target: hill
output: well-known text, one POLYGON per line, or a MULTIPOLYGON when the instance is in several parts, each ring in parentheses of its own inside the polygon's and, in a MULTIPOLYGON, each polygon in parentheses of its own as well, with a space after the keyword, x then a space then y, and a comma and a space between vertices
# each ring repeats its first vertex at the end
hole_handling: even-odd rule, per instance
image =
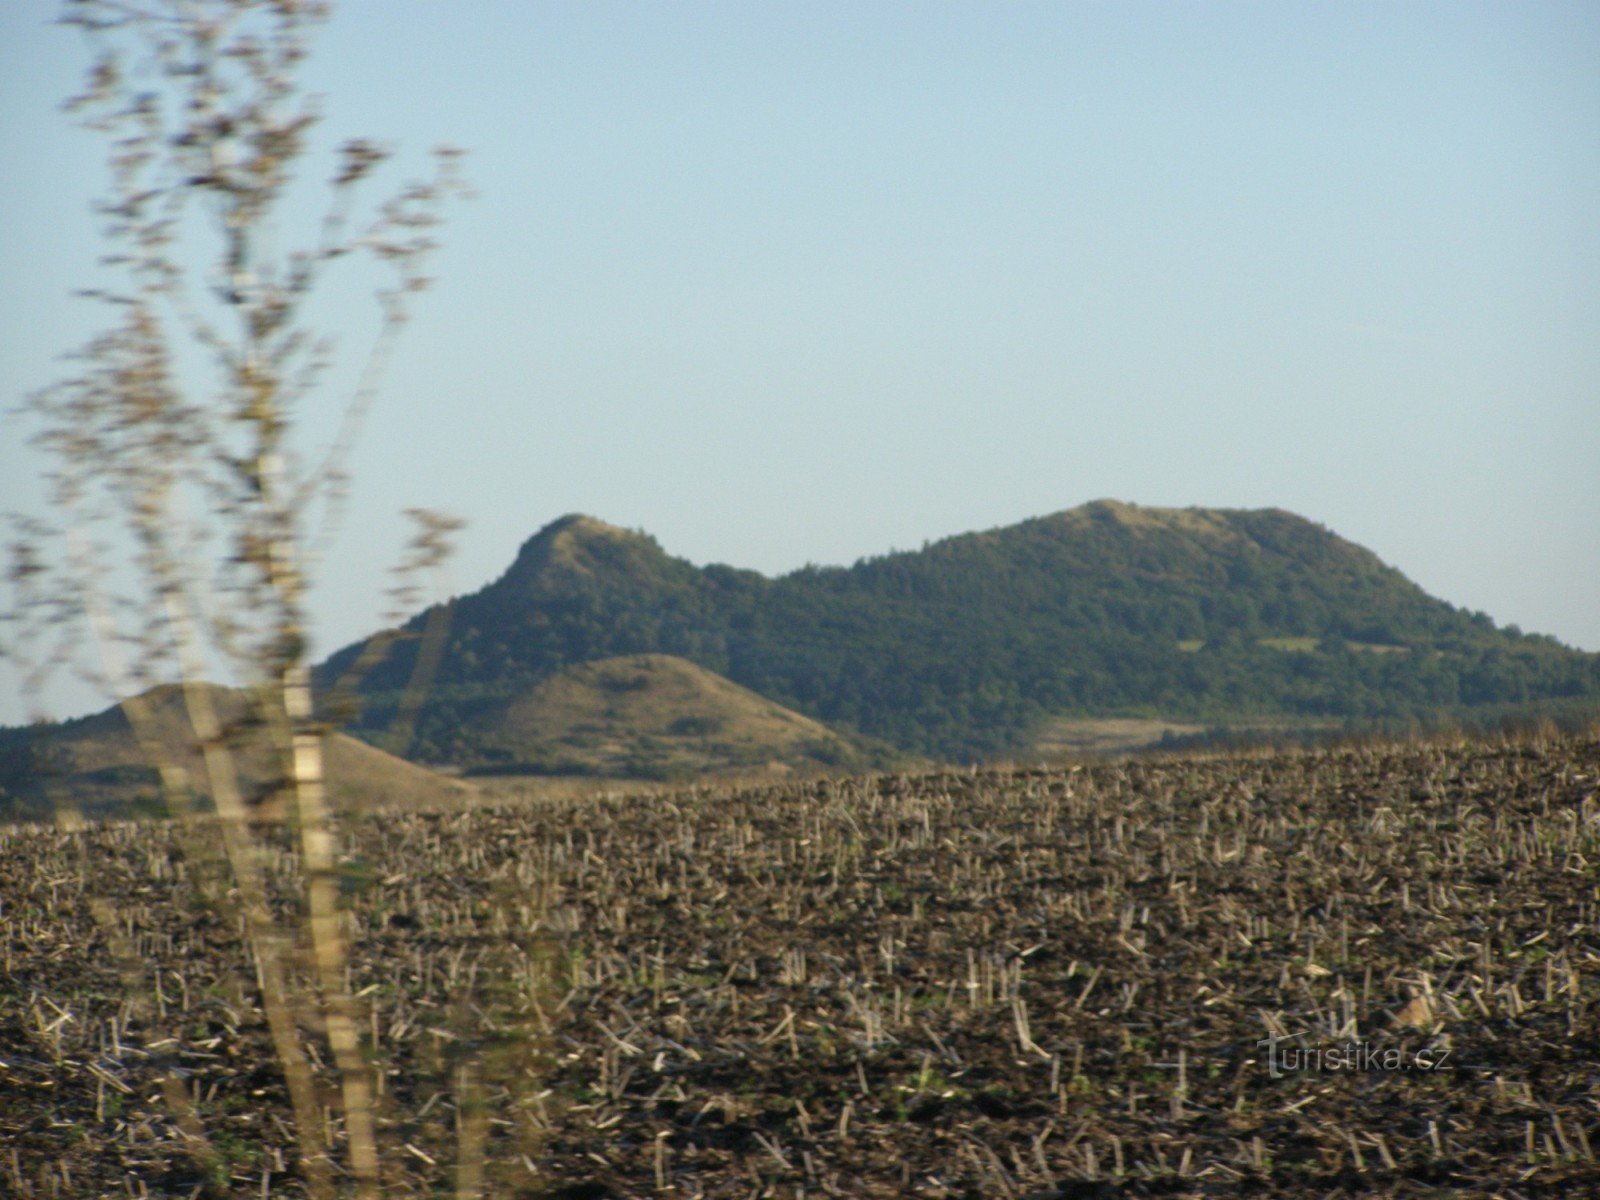
MULTIPOLYGON (((0 730, 0 819, 42 819, 55 814, 58 800, 68 801, 85 817, 163 813, 158 777, 120 705, 99 713, 64 723, 0 730)), ((349 735, 335 732, 326 739, 324 753, 328 792, 336 805, 362 811, 454 807, 471 800, 477 791, 473 786, 396 757, 349 735)), ((210 790, 205 768, 183 709, 181 693, 174 687, 163 687, 144 694, 160 742, 169 749, 201 795, 210 790)), ((235 716, 243 705, 236 693, 212 686, 209 697, 225 720, 235 716)), ((262 764, 247 757, 243 763, 246 787, 256 786, 265 773, 262 764)))
POLYGON ((825 727, 683 659, 648 653, 568 666, 478 718, 478 753, 462 764, 488 774, 583 775, 638 778, 679 779, 757 770, 783 774, 827 769, 861 771, 886 764, 891 755, 825 727))
MULTIPOLYGON (((652 538, 581 515, 560 518, 529 539, 503 577, 452 603, 437 675, 420 714, 413 754, 430 761, 469 762, 486 751, 485 722, 516 696, 571 664, 642 653, 680 656, 813 719, 885 740, 905 751, 949 758, 976 758, 1027 750, 1046 727, 1065 718, 1140 716, 1178 722, 1279 718, 1315 723, 1493 716, 1530 707, 1590 709, 1600 703, 1600 659, 1436 600, 1367 550, 1284 510, 1160 509, 1099 500, 1072 510, 839 567, 809 567, 775 579, 720 564, 701 568, 667 554, 652 538)), ((365 730, 386 723, 412 670, 417 642, 405 642, 366 682, 365 730)), ((349 665, 359 648, 350 646, 324 664, 324 677, 349 665)), ((430 614, 421 613, 406 628, 419 634, 430 614)))

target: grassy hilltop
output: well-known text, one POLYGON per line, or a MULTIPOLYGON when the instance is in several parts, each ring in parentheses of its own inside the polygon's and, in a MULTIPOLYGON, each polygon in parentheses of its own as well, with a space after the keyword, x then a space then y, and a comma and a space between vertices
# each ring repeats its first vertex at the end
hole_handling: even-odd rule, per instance
POLYGON ((504 703, 484 710, 475 722, 477 753, 470 765, 485 773, 680 779, 709 777, 736 771, 784 774, 797 770, 865 771, 896 759, 887 748, 836 733, 815 720, 781 706, 679 657, 642 653, 577 664, 545 678, 504 703))

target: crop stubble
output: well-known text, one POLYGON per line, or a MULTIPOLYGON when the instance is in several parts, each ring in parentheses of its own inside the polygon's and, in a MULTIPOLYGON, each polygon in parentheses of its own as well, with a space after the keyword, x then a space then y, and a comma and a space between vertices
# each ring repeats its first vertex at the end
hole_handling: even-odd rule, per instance
MULTIPOLYGON (((1600 1178, 1591 1143, 1600 1133, 1600 741, 1553 737, 1127 762, 1082 768, 959 771, 374 817, 355 828, 346 875, 356 908, 359 980, 384 1063, 396 1194, 445 1185, 460 1130, 485 1129, 493 1195, 968 1196, 1567 1194, 1600 1178), (1354 1040, 1439 1070, 1270 1070, 1264 1037, 1304 1051, 1354 1040)), ((230 916, 204 903, 174 826, 122 823, 71 833, 20 827, 1 831, 0 1181, 20 1196, 186 1194, 206 1178, 217 1194, 295 1194, 287 1103, 230 916)))

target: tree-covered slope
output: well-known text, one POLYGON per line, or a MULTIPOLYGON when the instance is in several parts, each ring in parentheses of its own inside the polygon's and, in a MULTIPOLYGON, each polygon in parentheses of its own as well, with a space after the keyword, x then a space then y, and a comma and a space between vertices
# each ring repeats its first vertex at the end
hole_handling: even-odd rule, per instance
MULTIPOLYGON (((580 516, 564 517, 533 536, 501 579, 453 603, 436 673, 423 699, 415 752, 432 759, 460 759, 472 748, 476 721, 496 704, 568 664, 627 654, 680 655, 799 712, 886 739, 909 751, 959 757, 999 753, 1025 744, 1030 730, 1047 715, 1149 712, 1192 718, 1242 714, 1366 719, 1444 714, 1530 704, 1600 702, 1600 657, 1513 632, 1433 598, 1370 553, 1312 522, 1280 510, 1153 509, 1100 500, 1062 513, 839 567, 810 567, 776 579, 723 566, 698 567, 667 555, 651 538, 580 516)), ((414 669, 417 641, 407 641, 367 681, 367 727, 381 727, 414 669)), ((354 646, 330 659, 325 675, 351 662, 354 646)), ((407 629, 425 628, 424 612, 407 629)))

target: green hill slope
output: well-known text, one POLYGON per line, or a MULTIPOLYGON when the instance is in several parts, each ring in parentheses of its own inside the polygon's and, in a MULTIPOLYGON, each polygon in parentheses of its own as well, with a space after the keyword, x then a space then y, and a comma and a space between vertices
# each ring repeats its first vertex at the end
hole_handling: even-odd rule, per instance
MULTIPOLYGON (((1065 716, 1148 715, 1190 721, 1232 716, 1357 720, 1497 712, 1529 705, 1600 704, 1600 657, 1511 631, 1431 597, 1370 552, 1301 517, 1279 510, 1156 509, 1100 500, 1073 510, 840 567, 804 569, 776 579, 720 565, 701 568, 667 555, 653 539, 582 516, 562 517, 529 540, 501 579, 453 602, 439 669, 421 712, 413 754, 436 761, 468 761, 485 751, 486 722, 515 696, 570 664, 637 653, 677 655, 812 718, 884 739, 905 750, 947 757, 980 757, 1025 748, 1045 723, 1065 716)), ((409 642, 367 680, 367 724, 385 723, 411 673, 416 642, 409 642)), ((325 674, 349 664, 354 646, 332 657, 325 674)))

